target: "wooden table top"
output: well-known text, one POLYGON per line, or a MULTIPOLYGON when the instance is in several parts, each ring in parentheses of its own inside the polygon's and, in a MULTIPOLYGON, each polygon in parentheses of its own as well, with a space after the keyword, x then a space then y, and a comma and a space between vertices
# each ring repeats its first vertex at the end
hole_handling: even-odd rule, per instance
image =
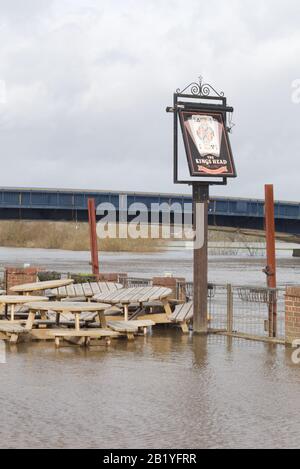
POLYGON ((64 313, 69 312, 69 313, 92 312, 97 312, 106 310, 108 307, 108 303, 98 303, 76 302, 66 302, 54 301, 50 301, 46 303, 40 302, 42 303, 36 302, 27 302, 25 306, 28 306, 30 310, 37 311, 47 311, 49 310, 60 313, 64 313))
POLYGON ((0 304, 24 304, 29 302, 36 302, 34 301, 41 302, 48 302, 48 298, 47 297, 39 296, 31 296, 11 295, 1 295, 0 298, 0 304))
MULTIPOLYGON (((49 290, 49 294, 53 295, 57 298, 70 298, 70 301, 72 301, 72 297, 85 297, 89 298, 97 294, 103 293, 107 293, 123 288, 122 284, 111 282, 86 282, 86 283, 70 285, 57 288, 49 290)), ((48 291, 45 293, 48 294, 48 291)))
POLYGON ((94 296, 93 299, 96 301, 113 304, 120 304, 141 303, 158 300, 162 300, 167 298, 172 295, 172 290, 168 288, 162 287, 136 287, 134 288, 126 288, 114 292, 99 294, 94 296))
POLYGON ((45 281, 18 285, 11 288, 11 291, 19 293, 22 293, 38 291, 66 286, 71 284, 74 283, 74 279, 61 279, 63 280, 59 280, 45 281))

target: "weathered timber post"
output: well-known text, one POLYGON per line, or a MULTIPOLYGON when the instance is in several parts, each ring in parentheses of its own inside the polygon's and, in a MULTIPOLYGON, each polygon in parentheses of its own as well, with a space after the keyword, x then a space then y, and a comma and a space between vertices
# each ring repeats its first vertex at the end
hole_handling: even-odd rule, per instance
POLYGON ((194 230, 196 237, 194 244, 194 262, 193 266, 194 272, 194 292, 193 296, 194 300, 194 308, 193 329, 195 333, 206 334, 208 329, 208 303, 207 299, 208 295, 208 209, 209 187, 207 184, 201 184, 197 183, 193 185, 193 204, 194 226, 194 230))

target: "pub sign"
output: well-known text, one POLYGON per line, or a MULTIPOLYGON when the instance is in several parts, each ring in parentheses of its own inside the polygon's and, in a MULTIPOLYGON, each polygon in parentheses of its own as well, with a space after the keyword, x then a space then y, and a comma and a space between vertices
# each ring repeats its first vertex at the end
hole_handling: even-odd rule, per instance
POLYGON ((236 177, 236 173, 229 139, 222 113, 215 112, 179 111, 179 115, 190 174, 191 176, 212 177, 236 177))

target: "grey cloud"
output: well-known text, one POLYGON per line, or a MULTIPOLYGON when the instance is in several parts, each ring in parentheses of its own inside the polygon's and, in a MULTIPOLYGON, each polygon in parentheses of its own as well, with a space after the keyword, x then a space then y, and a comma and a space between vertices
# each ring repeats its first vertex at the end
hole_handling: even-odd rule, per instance
POLYGON ((299 123, 300 106, 291 102, 291 82, 300 76, 299 64, 300 36, 297 27, 299 9, 298 2, 291 0, 285 4, 275 0, 255 1, 233 0, 228 7, 227 1, 215 0, 203 5, 196 0, 180 1, 89 1, 79 0, 11 2, 1 0, 0 13, 6 24, 0 31, 0 39, 3 45, 0 54, 0 79, 6 79, 8 94, 7 105, 0 104, 0 138, 3 160, 0 184, 126 190, 181 191, 190 189, 174 186, 172 182, 172 117, 165 113, 165 107, 172 103, 172 93, 178 87, 183 87, 201 73, 219 89, 224 90, 235 109, 234 120, 236 124, 232 138, 239 178, 229 184, 228 188, 214 189, 214 193, 254 197, 262 196, 264 182, 275 182, 278 198, 298 199, 297 175, 300 169, 299 156, 300 152, 299 123))

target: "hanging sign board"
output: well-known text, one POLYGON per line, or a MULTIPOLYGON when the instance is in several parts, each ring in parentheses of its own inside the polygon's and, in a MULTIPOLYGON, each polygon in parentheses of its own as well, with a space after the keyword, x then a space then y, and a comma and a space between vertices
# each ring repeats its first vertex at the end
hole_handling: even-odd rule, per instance
POLYGON ((191 176, 210 177, 220 177, 224 178, 231 177, 236 177, 236 172, 230 143, 222 112, 200 111, 196 110, 194 111, 180 110, 179 115, 183 137, 190 173, 191 176))

